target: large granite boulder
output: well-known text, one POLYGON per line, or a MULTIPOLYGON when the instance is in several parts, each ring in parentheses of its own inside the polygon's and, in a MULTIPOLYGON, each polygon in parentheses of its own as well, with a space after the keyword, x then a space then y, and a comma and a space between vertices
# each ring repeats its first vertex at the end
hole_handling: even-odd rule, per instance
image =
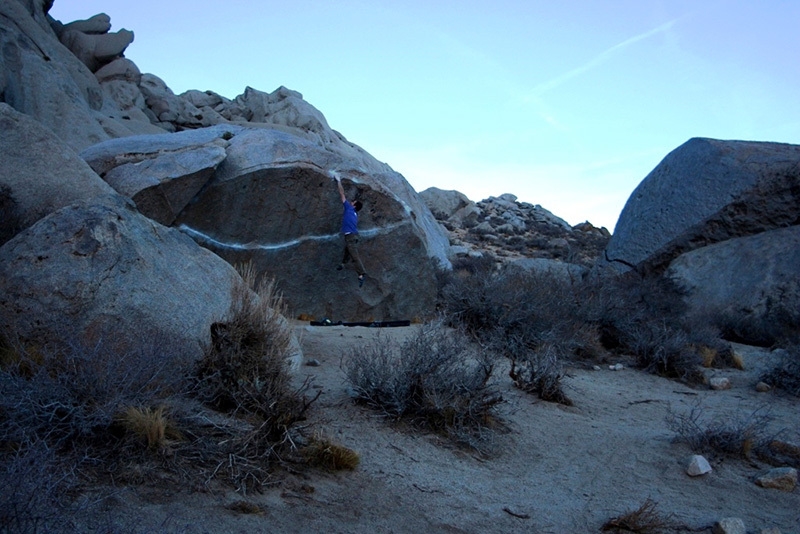
POLYGON ((225 317, 230 308, 232 289, 239 276, 231 266, 175 229, 166 228, 140 215, 130 203, 121 197, 107 197, 103 203, 84 201, 63 208, 42 219, 0 247, 0 328, 40 344, 60 341, 60 336, 76 336, 82 340, 132 344, 144 343, 153 336, 174 341, 174 348, 200 356, 204 343, 210 342, 210 324, 225 317))
POLYGON ((253 261, 260 272, 274 276, 294 313, 350 321, 405 319, 429 315, 434 309, 436 290, 435 268, 448 266, 447 253, 449 243, 431 214, 404 179, 388 167, 368 158, 346 157, 317 144, 281 131, 269 129, 245 129, 234 136, 215 178, 179 216, 175 224, 231 263, 253 261), (348 199, 359 198, 366 205, 360 214, 360 252, 368 274, 363 288, 358 288, 354 271, 334 269, 341 261, 343 241, 339 233, 342 209, 336 187, 329 174, 330 169, 342 176, 348 199))
POLYGON ((691 251, 680 256, 671 263, 666 274, 684 290, 692 313, 716 323, 730 334, 751 342, 772 342, 786 327, 796 329, 800 321, 800 226, 792 226, 745 237, 732 239, 691 251))
POLYGON ((675 258, 681 254, 711 244, 786 226, 800 224, 800 146, 776 143, 719 140, 695 138, 674 150, 645 178, 628 199, 606 250, 606 259, 624 270, 632 267, 643 272, 652 271, 660 272, 675 258))
POLYGON ((113 195, 114 191, 66 144, 35 120, 26 115, 19 113, 6 104, 0 103, 0 183, 0 204, 7 206, 3 214, 0 244, 4 243, 19 231, 30 226, 40 219, 58 209, 75 202, 107 195, 113 195))
POLYGON ((81 153, 98 173, 108 179, 119 169, 134 179, 125 166, 141 167, 148 160, 153 182, 164 182, 159 176, 170 176, 172 180, 191 180, 175 174, 184 169, 173 156, 180 151, 225 146, 226 156, 210 179, 186 206, 174 210, 177 216, 173 224, 234 265, 252 261, 260 273, 275 277, 294 314, 354 321, 421 317, 431 313, 435 303, 436 266, 448 267, 448 241, 433 216, 401 175, 343 140, 323 146, 317 137, 310 138, 289 133, 300 128, 284 125, 281 130, 223 125, 162 136, 129 137, 102 143, 81 153), (354 271, 335 269, 342 257, 343 242, 339 232, 342 208, 331 171, 341 175, 350 198, 357 197, 366 205, 360 215, 361 253, 369 275, 363 288, 359 288, 354 271))

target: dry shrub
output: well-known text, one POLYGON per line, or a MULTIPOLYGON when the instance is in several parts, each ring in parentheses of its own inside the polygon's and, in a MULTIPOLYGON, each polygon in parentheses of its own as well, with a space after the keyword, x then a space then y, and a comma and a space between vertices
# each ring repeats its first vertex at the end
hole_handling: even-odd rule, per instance
POLYGON ((360 464, 360 457, 357 452, 334 442, 328 438, 321 436, 315 436, 310 440, 310 444, 304 447, 299 451, 308 465, 332 471, 345 470, 354 470, 360 464))
POLYGON ((677 440, 686 443, 695 453, 718 453, 729 456, 750 458, 751 454, 764 452, 774 436, 767 434, 770 417, 768 407, 761 407, 748 414, 741 414, 724 418, 718 417, 707 417, 701 404, 697 401, 687 413, 677 413, 670 407, 667 412, 666 421, 668 428, 677 434, 677 440))
POLYGON ((290 425, 301 419, 307 407, 303 394, 304 389, 292 389, 288 360, 290 353, 292 332, 283 315, 286 307, 281 295, 277 292, 274 280, 263 279, 257 283, 255 269, 249 264, 241 268, 242 281, 234 286, 231 309, 227 317, 211 326, 212 341, 198 366, 197 373, 200 397, 211 406, 228 413, 259 416, 269 423, 266 433, 272 441, 279 440, 290 425))
POLYGON ((354 348, 344 358, 342 366, 356 400, 382 412, 386 416, 396 420, 403 420, 445 435, 455 442, 481 452, 488 452, 495 433, 493 425, 501 426, 495 408, 503 399, 489 382, 493 369, 491 355, 477 349, 461 331, 446 328, 441 319, 421 326, 416 336, 399 345, 380 337, 373 342, 354 348))
POLYGON ((306 398, 307 382, 296 388, 292 383, 288 360, 290 353, 292 332, 283 315, 285 305, 272 280, 263 279, 257 284, 255 269, 250 264, 239 268, 243 279, 233 287, 232 306, 228 316, 211 326, 212 341, 196 370, 198 398, 215 409, 230 415, 247 419, 251 427, 246 431, 225 437, 224 460, 218 463, 211 476, 225 473, 230 481, 243 493, 249 487, 258 488, 266 483, 274 463, 279 463, 283 452, 294 448, 289 432, 291 427, 305 418, 305 413, 320 393, 312 399, 306 398))
POLYGON ((513 359, 510 374, 515 386, 529 393, 535 394, 543 400, 571 406, 572 402, 563 390, 562 379, 567 375, 556 346, 552 344, 542 345, 538 350, 530 352, 525 359, 518 361, 513 359))
POLYGON ((130 406, 154 405, 185 388, 189 360, 182 347, 177 347, 169 340, 155 335, 146 342, 122 352, 112 350, 102 341, 90 346, 77 342, 64 342, 62 346, 29 350, 17 344, 15 362, 0 369, 0 385, 4 393, 0 398, 0 412, 6 416, 0 430, 0 442, 33 442, 41 440, 62 451, 96 446, 104 450, 116 441, 112 429, 120 413, 130 406))
MULTIPOLYGON (((719 339, 719 332, 703 323, 687 321, 682 294, 671 281, 657 277, 641 277, 635 273, 614 277, 591 276, 584 279, 569 275, 569 271, 528 271, 509 265, 497 271, 463 271, 451 277, 441 291, 442 305, 448 315, 483 345, 511 359, 518 366, 526 366, 536 374, 541 370, 555 371, 558 367, 541 363, 552 363, 554 354, 559 361, 605 361, 608 351, 636 358, 638 365, 649 372, 692 382, 701 381, 699 349, 705 346, 717 351, 715 366, 729 361, 732 354, 730 347, 719 339)), ((532 387, 541 377, 529 374, 524 389, 534 392, 544 391, 539 387, 532 387)), ((560 375, 556 373, 542 378, 548 382, 560 375)))
POLYGON ((54 452, 43 442, 39 441, 20 448, 15 452, 0 457, 0 534, 22 534, 42 532, 68 532, 73 530, 69 519, 70 505, 66 496, 70 490, 74 488, 75 480, 71 473, 60 466, 54 452))
POLYGON ((565 376, 564 363, 571 359, 587 360, 604 358, 605 351, 601 345, 598 327, 585 319, 582 282, 569 275, 569 271, 559 272, 526 270, 510 264, 497 272, 486 271, 466 272, 455 278, 442 290, 444 308, 455 323, 460 325, 477 341, 489 350, 512 360, 511 378, 517 386, 546 400, 572 404, 562 390, 561 379, 565 376))
POLYGON ((676 528, 672 514, 664 514, 658 511, 656 502, 649 498, 637 509, 627 512, 620 516, 611 519, 602 526, 602 531, 627 532, 631 532, 645 534, 659 534, 676 528))

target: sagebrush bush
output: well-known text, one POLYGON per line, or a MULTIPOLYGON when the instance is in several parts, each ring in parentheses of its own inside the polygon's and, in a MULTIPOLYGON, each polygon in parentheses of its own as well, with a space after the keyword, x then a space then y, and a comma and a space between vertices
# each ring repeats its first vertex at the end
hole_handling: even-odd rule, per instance
POLYGON ((514 359, 514 347, 534 348, 554 332, 571 330, 580 318, 578 312, 579 301, 572 280, 553 272, 532 272, 509 264, 498 272, 480 271, 454 276, 448 285, 442 289, 443 307, 448 316, 463 326, 470 335, 514 359), (508 338, 516 341, 513 345, 507 342, 508 338))
POLYGON ((242 281, 234 285, 231 310, 226 318, 213 324, 211 328, 212 341, 197 368, 198 392, 203 400, 218 409, 235 414, 254 414, 265 418, 271 428, 268 434, 278 440, 284 429, 300 418, 306 407, 302 392, 292 388, 289 364, 292 332, 283 315, 286 309, 282 296, 277 291, 274 280, 263 280, 257 283, 255 269, 249 264, 241 267, 242 281))
POLYGON ((68 492, 74 488, 76 481, 72 473, 60 465, 54 451, 44 442, 38 441, 34 443, 18 444, 15 452, 0 456, 0 534, 32 534, 40 532, 69 532, 73 530, 69 517, 71 513, 68 492))
POLYGON ((510 375, 515 385, 526 392, 535 394, 543 400, 572 406, 572 402, 564 392, 562 380, 566 375, 562 358, 559 354, 559 348, 553 344, 543 344, 537 350, 529 352, 524 359, 512 360, 510 375))
POLYGON ((356 399, 396 420, 403 420, 442 433, 456 442, 486 453, 494 435, 493 427, 501 422, 495 408, 503 399, 489 382, 494 367, 492 358, 469 341, 462 332, 444 327, 442 320, 422 325, 415 336, 404 343, 397 344, 381 337, 369 343, 356 347, 343 357, 342 367, 356 399))
POLYGON ((650 498, 647 498, 639 508, 629 511, 606 522, 601 529, 602 531, 623 532, 630 532, 644 534, 658 534, 673 530, 677 527, 672 514, 663 514, 658 509, 658 504, 650 498))
MULTIPOLYGON (((721 340, 721 333, 703 318, 687 316, 682 293, 670 280, 652 276, 641 276, 634 272, 619 276, 590 276, 583 278, 568 271, 526 270, 508 265, 498 270, 460 270, 441 280, 445 283, 440 290, 441 307, 453 323, 460 325, 475 339, 490 350, 507 357, 515 363, 517 375, 515 381, 524 389, 536 393, 549 390, 544 385, 556 383, 563 374, 559 370, 569 361, 604 361, 609 353, 633 357, 641 368, 657 374, 690 382, 703 381, 700 364, 737 365, 730 344, 721 340)), ((545 397, 562 398, 563 392, 545 397)))
POLYGON ((689 445, 693 452, 702 453, 718 453, 729 456, 749 458, 752 453, 765 450, 774 436, 768 434, 768 426, 771 420, 768 407, 761 407, 749 413, 743 413, 723 418, 717 417, 709 418, 698 401, 687 413, 677 413, 670 407, 667 412, 666 421, 668 428, 677 434, 676 439, 689 445))
POLYGON ((190 368, 188 357, 181 347, 171 347, 168 340, 151 338, 149 343, 142 343, 123 352, 109 349, 102 340, 91 345, 79 342, 65 342, 58 348, 25 347, 22 343, 12 344, 13 358, 6 355, 5 362, 0 369, 0 388, 4 393, 0 398, 0 413, 4 413, 4 423, 0 429, 0 443, 21 443, 42 441, 57 449, 85 446, 95 443, 103 447, 116 440, 110 431, 119 414, 132 405, 152 406, 185 388, 187 374, 190 368))

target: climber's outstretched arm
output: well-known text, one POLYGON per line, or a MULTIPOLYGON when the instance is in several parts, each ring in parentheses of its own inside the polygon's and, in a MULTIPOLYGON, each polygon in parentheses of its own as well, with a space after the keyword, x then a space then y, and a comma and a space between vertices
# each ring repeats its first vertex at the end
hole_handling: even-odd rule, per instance
POLYGON ((342 204, 346 201, 346 198, 344 190, 341 182, 341 178, 337 175, 334 175, 334 178, 337 184, 337 186, 340 196, 342 204))

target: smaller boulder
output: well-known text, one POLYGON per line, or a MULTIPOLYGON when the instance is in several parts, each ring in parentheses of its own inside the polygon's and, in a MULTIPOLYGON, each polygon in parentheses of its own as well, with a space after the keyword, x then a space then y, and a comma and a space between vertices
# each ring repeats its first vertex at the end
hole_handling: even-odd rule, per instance
MULTIPOLYGON (((37 121, 27 115, 18 112, 4 103, 0 103, 0 129, 3 133, 0 137, 0 193, 2 204, 14 207, 13 213, 16 220, 12 226, 22 231, 47 215, 71 203, 101 196, 114 195, 114 191, 79 157, 77 153, 37 121)), ((0 235, 0 244, 13 236, 10 227, 4 237, 0 235)), ((3 226, 9 226, 12 211, 4 216, 3 226)))
POLYGON ((61 35, 60 40, 90 71, 95 72, 104 65, 121 56, 134 39, 133 31, 122 29, 117 32, 101 34, 89 34, 72 30, 66 30, 61 35))
POLYGON ((435 187, 431 187, 419 193, 420 197, 430 210, 436 219, 441 221, 450 219, 454 215, 461 210, 473 203, 462 193, 452 190, 443 190, 435 187))
POLYGON ((744 521, 738 518, 723 518, 715 523, 712 530, 712 534, 747 534, 747 530, 744 521))
POLYGON ((712 390, 726 390, 731 389, 731 382, 729 378, 725 377, 714 377, 709 380, 709 384, 712 390))
POLYGON ((786 467, 772 469, 761 475, 756 478, 756 484, 764 488, 771 488, 786 492, 792 492, 797 485, 798 475, 796 468, 786 467))
POLYGON ((686 471, 689 476, 695 477, 707 474, 713 470, 706 458, 701 455, 693 455, 690 459, 686 471))

